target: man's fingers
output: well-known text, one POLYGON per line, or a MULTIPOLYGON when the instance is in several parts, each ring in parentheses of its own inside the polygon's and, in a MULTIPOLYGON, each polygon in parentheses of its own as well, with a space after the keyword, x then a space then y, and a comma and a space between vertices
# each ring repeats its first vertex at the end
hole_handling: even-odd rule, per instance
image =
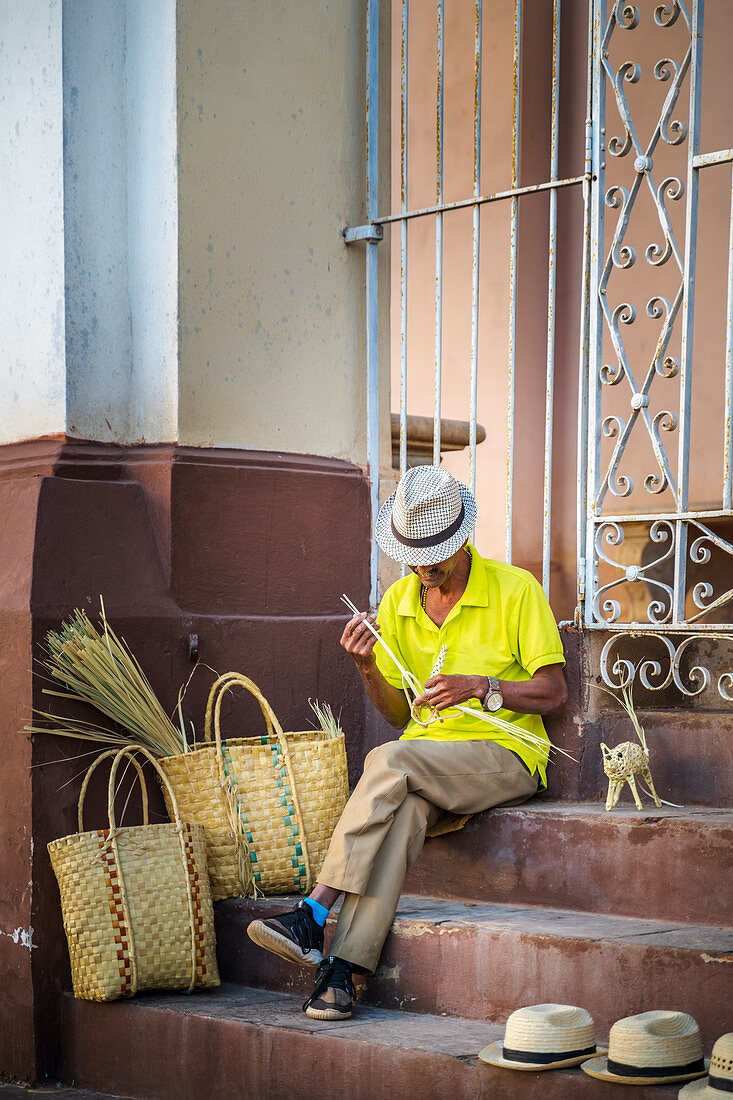
POLYGON ((368 639, 373 644, 377 641, 374 635, 364 622, 360 622, 352 632, 351 637, 355 644, 364 641, 368 639))
POLYGON ((348 620, 341 638, 341 645, 351 654, 357 656, 369 655, 377 642, 373 630, 379 631, 379 627, 375 622, 377 616, 373 613, 362 612, 348 620))
POLYGON ((415 699, 415 705, 422 707, 432 707, 437 710, 441 710, 453 705, 458 701, 454 699, 451 693, 442 692, 438 690, 431 691, 427 691, 415 699))

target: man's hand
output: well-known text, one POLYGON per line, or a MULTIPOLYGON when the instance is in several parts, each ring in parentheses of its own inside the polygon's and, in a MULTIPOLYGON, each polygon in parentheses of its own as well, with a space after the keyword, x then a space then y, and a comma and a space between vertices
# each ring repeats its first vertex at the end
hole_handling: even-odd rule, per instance
POLYGON ((370 700, 394 728, 403 729, 409 720, 410 711, 404 693, 390 684, 378 669, 374 650, 377 640, 366 624, 370 622, 378 632, 379 626, 374 626, 376 617, 373 613, 362 612, 351 619, 346 625, 340 641, 341 645, 354 661, 361 677, 365 689, 370 700))
POLYGON ((415 706, 432 706, 438 711, 457 704, 464 703, 473 698, 482 698, 487 689, 480 695, 482 685, 486 685, 486 678, 477 676, 440 674, 431 678, 426 681, 424 693, 415 699, 415 706))
MULTIPOLYGON (((504 709, 519 713, 534 714, 548 714, 564 705, 567 699, 567 688, 562 665, 556 664, 539 668, 531 679, 523 681, 499 681, 504 700, 504 709)), ((482 701, 488 690, 488 678, 483 676, 446 675, 442 674, 426 680, 426 691, 414 701, 418 706, 432 706, 439 710, 475 698, 482 701)))
MULTIPOLYGON (((376 615, 372 613, 361 612, 347 623, 339 643, 353 659, 359 669, 369 669, 377 663, 374 651, 376 639, 366 624, 368 622, 374 626, 376 619, 376 615)), ((374 629, 379 630, 378 624, 374 629)))

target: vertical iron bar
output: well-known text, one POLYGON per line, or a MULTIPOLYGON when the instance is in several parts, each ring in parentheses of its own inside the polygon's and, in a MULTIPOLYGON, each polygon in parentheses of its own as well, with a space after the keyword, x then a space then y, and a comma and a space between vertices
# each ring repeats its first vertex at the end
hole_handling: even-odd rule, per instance
MULTIPOLYGON (((379 326, 378 281, 378 242, 366 242, 366 359, 367 387, 366 404, 367 426, 367 456, 370 478, 371 521, 373 530, 379 506, 380 457, 379 448, 379 326)), ((367 13, 366 71, 367 219, 373 222, 378 216, 379 65, 379 0, 368 0, 367 13)), ((378 549, 373 541, 370 568, 370 607, 375 608, 378 603, 378 549)))
MULTIPOLYGON (((546 351, 545 435, 544 450, 543 525, 542 552, 542 581, 545 592, 549 598, 550 574, 551 504, 552 484, 552 438, 553 430, 555 323, 556 317, 556 288, 557 210, 557 189, 553 188, 550 192, 549 227, 548 292, 548 317, 546 351)), ((559 68, 560 30, 560 0, 553 0, 553 53, 552 76, 551 143, 551 180, 558 180, 559 68)))
POLYGON ((595 547, 596 502, 600 485, 600 437, 602 402, 599 371, 602 360, 603 336, 603 322, 599 292, 600 277, 603 266, 604 240, 604 205, 606 128, 606 89, 601 57, 601 49, 607 10, 606 0, 593 0, 593 67, 591 125, 592 145, 591 224, 589 248, 590 286, 589 306, 590 322, 588 367, 587 466, 586 498, 585 597, 585 623, 593 623, 598 563, 595 547))
MULTIPOLYGON (((443 214, 439 211, 436 215, 435 264, 435 352, 433 465, 440 465, 441 427, 442 349, 442 285, 443 263, 443 214)), ((437 91, 436 114, 436 202, 440 205, 443 201, 443 107, 444 85, 444 0, 437 0, 437 91)))
MULTIPOLYGON (((400 222, 400 476, 405 475, 407 464, 407 253, 407 220, 400 222)), ((401 47, 400 183, 400 210, 403 215, 407 209, 408 153, 408 123, 407 104, 409 0, 402 0, 401 47)))
POLYGON ((733 507, 732 483, 733 479, 733 390, 733 178, 731 188, 731 206, 729 247, 726 336, 726 360, 724 414, 725 420, 723 508, 729 510, 733 507))
MULTIPOLYGON (((509 277, 510 311, 508 367, 506 477, 505 532, 505 559, 508 564, 512 562, 512 548, 515 406, 517 290, 518 213, 519 205, 518 196, 511 198, 510 227, 510 268, 509 277)), ((517 188, 519 175, 519 137, 521 94, 520 80, 522 19, 522 0, 515 0, 514 23, 513 90, 512 188, 517 188)))
MULTIPOLYGON (((474 205, 473 211, 472 260, 472 289, 469 436, 469 483, 474 496, 476 491, 476 434, 477 412, 478 336, 480 253, 480 206, 474 205)), ((480 198, 481 170, 481 116, 482 74, 482 0, 475 0, 474 103, 474 198, 480 198)))
POLYGON ((577 480, 578 492, 576 522, 577 526, 577 592, 578 606, 576 614, 576 625, 582 624, 585 596, 585 560, 588 431, 587 427, 588 405, 588 393, 590 301, 590 188, 592 169, 592 133, 593 52, 594 48, 593 23, 593 0, 588 1, 588 57, 585 136, 585 153, 583 191, 583 238, 579 351, 578 407, 577 416, 577 480))
MULTIPOLYGON (((407 221, 403 219, 400 224, 400 459, 400 477, 404 476, 407 468, 407 234, 408 228, 407 221)), ((401 105, 400 124, 401 130, 400 153, 400 210, 403 215, 407 209, 408 161, 408 52, 409 0, 402 0, 401 47, 401 105)), ((406 576, 407 567, 402 563, 401 575, 406 576)))
MULTIPOLYGON (((681 342, 680 396, 677 513, 686 512, 689 504, 689 481, 692 364, 694 317, 695 269, 698 203, 699 171, 692 162, 699 151, 699 136, 701 85, 701 47, 704 10, 704 0, 692 0, 691 27, 692 43, 690 71, 690 99, 686 203, 686 233, 684 259, 684 288, 681 342)), ((672 626, 684 620, 687 543, 687 521, 677 519, 673 595, 672 626)))

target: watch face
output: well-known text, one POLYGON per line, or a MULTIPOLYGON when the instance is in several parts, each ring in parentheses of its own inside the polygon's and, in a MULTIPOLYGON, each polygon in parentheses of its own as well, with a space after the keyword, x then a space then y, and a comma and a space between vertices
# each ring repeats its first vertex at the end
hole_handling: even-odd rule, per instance
POLYGON ((503 705, 503 697, 501 692, 493 692, 486 698, 484 706, 487 711, 492 712, 499 710, 503 705))

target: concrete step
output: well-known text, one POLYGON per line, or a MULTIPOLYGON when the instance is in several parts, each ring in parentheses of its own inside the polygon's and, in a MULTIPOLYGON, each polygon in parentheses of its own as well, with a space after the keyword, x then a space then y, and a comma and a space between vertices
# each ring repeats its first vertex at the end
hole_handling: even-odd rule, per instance
MULTIPOLYGON (((302 1013, 300 997, 237 986, 225 986, 212 993, 193 995, 154 995, 108 1004, 75 1001, 69 994, 64 1003, 64 1048, 68 1078, 87 1088, 110 1088, 141 1100, 233 1100, 312 1100, 315 1095, 339 1100, 515 1100, 629 1100, 629 1089, 589 1078, 579 1069, 529 1073, 498 1069, 480 1062, 476 1056, 481 1047, 501 1037, 504 1029, 477 1021, 406 1013, 359 1004, 351 1020, 335 1024, 311 1020, 302 1013)), ((677 1100, 678 1086, 639 1086, 632 1093, 637 1100, 677 1100)))
POLYGON ((119 1096, 113 1096, 108 1093, 102 1093, 69 1087, 59 1083, 45 1082, 32 1087, 16 1084, 0 1084, 0 1100, 30 1100, 31 1096, 41 1093, 48 1097, 59 1094, 62 1100, 129 1100, 119 1096))
MULTIPOLYGON (((383 1007, 501 1022, 518 1006, 534 1003, 557 1002, 584 1006, 605 1033, 616 1019, 654 1008, 674 1008, 693 1014, 710 1045, 727 1028, 733 995, 733 929, 581 913, 572 911, 403 896, 376 975, 366 981, 363 1000, 383 1007)), ((314 970, 296 966, 255 946, 246 935, 246 925, 256 917, 272 915, 292 906, 296 899, 275 898, 258 900, 230 899, 216 905, 216 925, 220 970, 224 980, 307 995, 312 989, 314 970)))
POLYGON ((638 812, 635 807, 606 812, 603 803, 564 803, 535 799, 521 806, 501 808, 475 816, 462 831, 428 841, 408 876, 406 890, 412 893, 486 901, 556 907, 675 921, 721 924, 730 922, 733 896, 733 810, 725 808, 647 809, 638 812))

